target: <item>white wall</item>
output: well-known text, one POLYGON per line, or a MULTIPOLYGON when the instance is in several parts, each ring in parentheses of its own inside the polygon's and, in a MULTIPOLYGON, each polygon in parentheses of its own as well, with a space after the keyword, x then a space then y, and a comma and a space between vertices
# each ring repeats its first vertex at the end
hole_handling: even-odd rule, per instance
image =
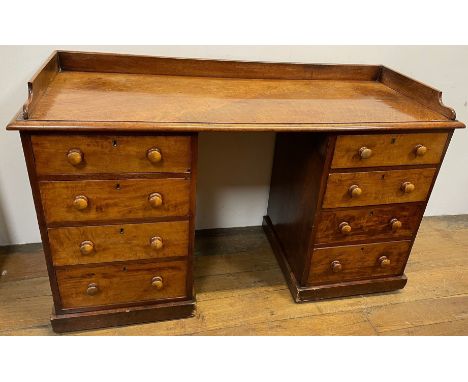
MULTIPOLYGON (((455 108, 458 119, 466 123, 468 119, 468 47, 420 46, 416 47, 362 46, 127 46, 2 46, 0 52, 0 245, 40 241, 33 203, 18 133, 7 132, 3 129, 27 98, 26 83, 41 64, 54 49, 119 52, 165 56, 321 63, 353 63, 384 64, 443 91, 445 104, 455 108)), ((250 134, 204 133, 199 136, 199 171, 197 217, 197 228, 224 227, 259 225, 267 204, 274 136, 266 133, 250 134)), ((468 129, 455 133, 426 212, 427 215, 468 214, 468 169, 468 129)))

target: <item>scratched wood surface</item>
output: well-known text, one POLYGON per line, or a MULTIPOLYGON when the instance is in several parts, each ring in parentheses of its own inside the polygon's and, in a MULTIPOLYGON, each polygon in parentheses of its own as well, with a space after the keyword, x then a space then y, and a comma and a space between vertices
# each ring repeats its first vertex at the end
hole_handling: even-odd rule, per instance
MULTIPOLYGON (((260 229, 234 230, 198 238, 196 248, 195 286, 198 300, 195 318, 76 333, 74 335, 468 335, 468 267, 466 263, 466 249, 468 245, 468 215, 447 217, 424 218, 406 270, 409 282, 403 291, 302 304, 293 303, 288 289, 267 241, 260 229)), ((0 335, 53 335, 49 323, 52 300, 45 265, 39 245, 28 245, 12 248, 0 248, 0 335)))

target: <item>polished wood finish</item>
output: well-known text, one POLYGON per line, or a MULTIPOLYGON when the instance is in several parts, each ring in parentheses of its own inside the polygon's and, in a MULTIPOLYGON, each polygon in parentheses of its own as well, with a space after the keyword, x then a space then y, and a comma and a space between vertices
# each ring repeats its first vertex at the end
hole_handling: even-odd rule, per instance
POLYGON ((80 243, 80 253, 84 256, 85 256, 89 255, 95 251, 95 246, 93 242, 88 240, 86 240, 80 243))
POLYGON ((21 114, 23 118, 27 119, 31 110, 38 104, 47 90, 48 86, 60 70, 59 56, 57 52, 53 52, 46 62, 42 65, 33 77, 28 83, 28 100, 24 105, 21 114))
MULTIPOLYGON (((197 313, 193 318, 119 327, 111 326, 129 324, 125 320, 142 313, 141 308, 107 309, 98 315, 93 312, 65 316, 69 320, 60 320, 63 325, 75 324, 75 329, 87 329, 76 325, 91 321, 107 328, 72 333, 78 336, 132 336, 199 335, 204 336, 339 335, 407 335, 411 336, 430 335, 437 336, 468 335, 468 265, 465 260, 468 243, 468 216, 424 217, 406 271, 409 281, 404 291, 374 295, 357 295, 353 297, 318 301, 299 305, 292 302, 289 290, 266 237, 259 227, 224 229, 201 235, 197 231, 195 278, 197 297, 197 313)), ((0 297, 0 336, 54 336, 49 322, 51 298, 47 277, 46 266, 40 244, 0 248, 0 263, 3 269, 8 269, 8 274, 1 278, 0 297)), ((157 306, 163 307, 166 303, 144 307, 153 310, 157 306)), ((142 322, 154 321, 155 313, 148 318, 142 322)), ((177 303, 171 303, 173 310, 177 303)))
POLYGON ((401 131, 399 132, 415 131, 426 132, 430 130, 448 130, 466 128, 463 123, 457 120, 417 122, 375 122, 371 124, 359 123, 334 124, 330 123, 304 123, 300 124, 294 123, 241 123, 219 123, 213 124, 162 122, 130 122, 120 121, 110 122, 80 121, 79 125, 71 121, 51 121, 25 120, 19 116, 10 122, 7 129, 33 132, 44 132, 48 131, 74 133, 105 131, 112 134, 131 131, 142 133, 154 132, 183 134, 188 132, 295 132, 322 133, 326 132, 337 133, 345 133, 366 132, 373 132, 380 133, 401 131))
POLYGON ((89 266, 82 266, 57 270, 57 276, 63 307, 67 309, 96 306, 112 305, 126 302, 182 298, 186 297, 186 277, 187 267, 185 261, 153 263, 132 263, 89 266), (158 286, 153 285, 153 277, 161 277, 164 281, 164 285, 158 286), (91 287, 93 291, 90 295, 88 291, 91 287))
POLYGON ((176 221, 170 222, 109 225, 49 228, 48 233, 54 266, 96 263, 133 260, 178 257, 188 257, 189 233, 189 221, 176 221), (81 250, 83 243, 91 243, 92 251, 85 253, 81 250))
POLYGON ((37 170, 39 176, 49 175, 111 173, 165 172, 176 173, 185 173, 190 172, 190 136, 139 136, 117 135, 77 135, 73 134, 59 135, 32 135, 34 154, 37 170), (70 151, 81 154, 81 160, 78 160, 78 154, 73 156, 75 163, 70 163, 70 151), (159 154, 159 160, 154 159, 155 152, 159 154), (152 159, 148 156, 150 150, 153 150, 152 159))
POLYGON ((124 54, 77 52, 58 51, 56 54, 60 57, 61 70, 66 71, 119 73, 180 76, 232 78, 269 79, 286 79, 293 80, 304 79, 327 80, 331 79, 344 80, 376 80, 379 76, 380 67, 375 65, 334 65, 258 62, 177 58, 146 56, 140 56, 124 54))
POLYGON ((363 280, 317 285, 308 285, 297 279, 291 267, 285 252, 275 231, 272 223, 268 216, 265 216, 263 222, 263 228, 278 262, 286 279, 290 291, 295 302, 299 303, 324 299, 349 296, 392 291, 403 288, 407 284, 407 279, 405 275, 363 280))
POLYGON ((182 59, 76 52, 56 52, 48 62, 55 71, 41 82, 31 83, 30 92, 31 96, 25 108, 25 112, 8 126, 12 129, 32 129, 42 127, 51 130, 60 129, 60 125, 77 128, 77 124, 69 124, 72 120, 80 121, 79 129, 99 130, 108 125, 111 129, 122 129, 129 120, 132 124, 127 129, 189 131, 224 131, 231 130, 244 131, 260 129, 271 131, 321 131, 368 126, 374 129, 386 130, 391 123, 397 129, 401 123, 407 128, 459 128, 465 125, 455 121, 454 110, 442 105, 440 92, 382 66, 370 65, 326 65, 266 63, 182 59), (333 108, 328 107, 330 98, 334 100, 333 108), (270 124, 262 127, 257 124, 270 124), (183 102, 184 108, 178 107, 183 102))
POLYGON ((78 195, 74 197, 73 202, 73 207, 77 210, 79 211, 87 209, 89 205, 89 200, 87 196, 83 195, 78 195))
POLYGON ((185 217, 189 215, 190 181, 183 179, 132 179, 128 180, 105 180, 40 182, 40 190, 47 224, 62 223, 75 221, 86 222, 114 219, 124 220, 132 218, 153 218, 165 216, 176 216, 185 217), (74 206, 74 199, 84 195, 88 201, 86 208, 76 210, 74 206), (158 204, 160 199, 156 193, 162 196, 162 204, 158 204))
POLYGON ((132 307, 118 308, 91 311, 76 313, 68 313, 57 315, 53 314, 50 320, 54 332, 59 333, 65 333, 75 331, 87 331, 95 329, 114 327, 146 323, 184 318, 193 317, 195 313, 195 301, 178 301, 174 302, 159 303, 151 305, 145 305, 132 307))
POLYGON ((337 173, 331 173, 328 178, 326 191, 323 203, 323 208, 349 207, 382 204, 414 202, 424 201, 428 198, 428 193, 436 172, 436 168, 424 168, 422 169, 359 172, 337 173), (350 187, 356 186, 361 192, 358 197, 350 195, 350 187))
POLYGON ((420 204, 405 204, 399 205, 382 206, 334 210, 325 210, 320 212, 317 218, 317 227, 315 239, 317 245, 331 243, 347 243, 368 241, 373 240, 378 241, 407 238, 413 237, 416 233, 424 211, 424 206, 420 204), (349 227, 349 232, 343 233, 340 227, 345 221, 349 227))
POLYGON ((402 288, 407 282, 403 272, 423 212, 454 129, 464 127, 452 109, 443 105, 438 91, 381 66, 285 64, 158 58, 92 53, 56 52, 29 84, 29 97, 22 112, 17 115, 7 128, 21 130, 54 298, 56 328, 91 327, 97 322, 122 323, 151 316, 156 319, 178 313, 185 316, 193 301, 193 260, 197 143, 197 131, 277 131, 277 138, 268 210, 265 229, 297 302, 402 288), (181 238, 150 230, 149 224, 187 223, 181 238), (135 230, 131 240, 123 243, 115 228, 135 230), (152 270, 165 269, 176 263, 177 275, 152 270), (167 303, 184 303, 159 309, 144 308, 167 303), (371 214, 376 211, 383 214, 378 218, 371 214), (301 132, 319 132, 315 136, 301 132))
POLYGON ((305 264, 309 256, 311 228, 313 224, 315 215, 320 207, 317 202, 325 176, 324 169, 330 159, 326 154, 330 149, 332 143, 327 136, 297 133, 293 134, 277 134, 276 140, 268 208, 268 216, 272 221, 281 244, 285 249, 285 254, 293 271, 298 279, 301 279, 305 264), (295 164, 301 165, 295 168, 295 164))
POLYGON ((67 153, 67 159, 69 163, 73 166, 77 166, 83 163, 83 154, 81 150, 79 149, 70 149, 67 153))
POLYGON ((456 119, 456 114, 454 109, 443 104, 442 99, 442 92, 415 80, 412 80, 402 74, 390 69, 386 67, 383 67, 380 75, 380 81, 387 86, 410 98, 411 98, 433 110, 445 116, 450 119, 456 119))
POLYGON ((439 164, 448 137, 447 133, 429 133, 427 134, 393 134, 371 135, 342 135, 338 136, 332 164, 332 168, 349 168, 379 166, 414 165, 425 164, 439 164), (362 151, 364 147, 366 151, 362 151))
MULTIPOLYGON (((330 135, 323 137, 323 142, 329 142, 318 150, 300 134, 289 133, 289 142, 281 135, 277 136, 277 146, 289 147, 289 151, 278 152, 276 148, 272 176, 268 214, 265 220, 264 227, 282 268, 295 301, 299 302, 357 294, 388 291, 403 288, 406 284, 406 278, 403 273, 422 215, 451 136, 445 140, 439 162, 432 165, 424 164, 408 166, 389 166, 382 162, 362 169, 354 168, 333 169, 331 164, 337 151, 337 137, 330 135), (357 252, 343 258, 326 258, 330 251, 339 251, 343 255, 357 246, 374 249, 372 265, 367 258, 360 268, 354 262, 357 252), (388 255, 385 249, 396 240, 400 240, 396 254, 388 255), (308 166, 308 160, 316 164, 316 170, 308 166), (325 256, 314 257, 318 252, 325 256), (312 282, 309 275, 314 275, 312 282)), ((359 151, 363 146, 357 146, 355 151, 359 156, 359 151)), ((321 141, 318 135, 315 144, 321 141)), ((372 152, 368 159, 374 157, 372 152)))
POLYGON ((354 245, 322 248, 314 250, 312 257, 312 261, 308 281, 309 285, 318 285, 328 283, 333 283, 381 277, 386 276, 401 276, 409 253, 411 241, 354 245), (382 267, 383 255, 392 262, 388 266, 382 267), (333 263, 339 264, 340 268, 339 273, 335 269, 333 263))
POLYGON ((170 76, 62 71, 57 74, 39 104, 30 112, 29 119, 34 120, 131 121, 144 121, 186 123, 248 123, 254 121, 258 123, 370 123, 377 120, 388 122, 429 121, 441 121, 447 118, 407 98, 403 99, 399 93, 376 81, 318 80, 250 79, 230 79, 207 77, 170 76), (328 108, 328 99, 334 99, 334 108, 328 108), (353 113, 349 113, 349 102, 353 102, 353 113))

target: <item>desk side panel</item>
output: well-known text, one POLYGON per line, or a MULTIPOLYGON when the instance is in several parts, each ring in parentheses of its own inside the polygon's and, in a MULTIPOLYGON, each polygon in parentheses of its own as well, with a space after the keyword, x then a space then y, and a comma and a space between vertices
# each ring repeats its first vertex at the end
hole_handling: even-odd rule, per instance
POLYGON ((304 268, 308 260, 310 243, 321 187, 321 183, 326 161, 328 142, 327 136, 322 134, 292 133, 279 133, 276 138, 275 150, 271 181, 268 209, 268 215, 289 264, 297 280, 302 280, 304 268))

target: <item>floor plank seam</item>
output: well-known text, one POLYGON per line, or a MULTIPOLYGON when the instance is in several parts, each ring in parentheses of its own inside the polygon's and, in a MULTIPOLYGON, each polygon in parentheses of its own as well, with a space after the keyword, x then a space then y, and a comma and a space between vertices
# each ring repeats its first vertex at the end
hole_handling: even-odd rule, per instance
MULTIPOLYGON (((388 335, 385 333, 389 333, 397 331, 405 330, 409 330, 426 327, 442 324, 440 323, 455 323, 459 321, 463 321, 466 320, 466 317, 462 317, 462 318, 433 322, 426 324, 415 325, 408 327, 396 329, 390 329, 385 331, 381 331, 380 330, 379 335, 388 335)), ((466 330, 467 336, 468 334, 468 325, 466 330)), ((410 335, 415 335, 413 334, 407 334, 410 335)))

